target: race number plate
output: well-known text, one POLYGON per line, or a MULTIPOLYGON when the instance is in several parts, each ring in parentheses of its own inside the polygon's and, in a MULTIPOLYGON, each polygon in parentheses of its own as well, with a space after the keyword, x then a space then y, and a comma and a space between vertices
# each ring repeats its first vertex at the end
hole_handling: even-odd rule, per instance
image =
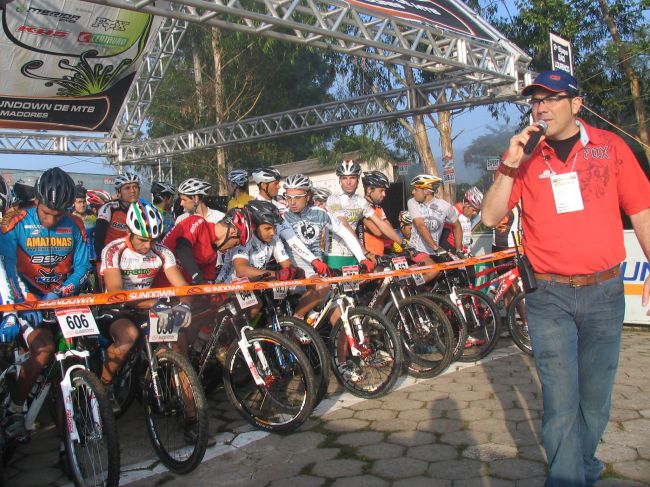
MULTIPOLYGON (((354 265, 355 266, 342 266, 342 275, 346 276, 359 275, 359 270, 358 266, 354 265)), ((347 292, 348 291, 355 291, 359 290, 359 281, 351 281, 343 284, 343 290, 347 292)))
MULTIPOLYGON (((408 264, 405 257, 396 257, 392 259, 394 267, 399 270, 408 269, 408 264)), ((400 276, 399 279, 402 280, 412 277, 416 285, 419 286, 425 283, 424 279, 421 273, 416 274, 412 274, 411 276, 400 276)))
POLYGON ((179 329, 172 326, 161 327, 159 318, 156 313, 149 309, 149 343, 172 342, 176 342, 178 339, 178 331, 179 329))
POLYGON ((59 309, 55 311, 56 317, 63 335, 65 339, 91 335, 99 335, 100 333, 93 315, 89 307, 79 307, 75 308, 71 308, 59 309))
MULTIPOLYGON (((241 309, 244 309, 255 306, 259 303, 253 291, 241 291, 235 293, 238 302, 241 309)), ((234 283, 241 283, 250 282, 246 277, 241 279, 231 281, 234 283)))
POLYGON ((286 287, 276 287, 278 288, 273 288, 273 295, 274 299, 279 300, 287 299, 286 298, 288 294, 288 288, 286 287))

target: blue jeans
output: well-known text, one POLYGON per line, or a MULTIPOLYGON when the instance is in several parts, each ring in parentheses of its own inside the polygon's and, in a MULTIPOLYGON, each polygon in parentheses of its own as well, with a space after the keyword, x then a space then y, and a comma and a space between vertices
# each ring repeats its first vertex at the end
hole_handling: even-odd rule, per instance
POLYGON ((549 472, 545 487, 590 487, 596 482, 604 466, 595 456, 596 449, 608 422, 611 404, 611 394, 618 364, 625 303, 623 283, 620 276, 595 285, 577 288, 554 282, 538 281, 539 288, 526 296, 526 310, 536 368, 542 387, 544 413, 542 427, 542 438, 547 457, 549 472))

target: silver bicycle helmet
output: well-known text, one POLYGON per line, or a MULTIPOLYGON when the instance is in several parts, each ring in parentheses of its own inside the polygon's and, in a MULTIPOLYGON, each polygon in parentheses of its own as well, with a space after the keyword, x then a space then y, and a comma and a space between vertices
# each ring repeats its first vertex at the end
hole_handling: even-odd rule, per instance
POLYGON ((368 171, 363 173, 362 181, 364 188, 370 187, 373 188, 381 188, 388 189, 390 185, 388 178, 386 175, 379 171, 368 171))
POLYGON ((320 187, 313 187, 312 190, 312 197, 314 200, 321 201, 327 201, 327 200, 331 195, 332 194, 330 190, 326 188, 320 187))
POLYGON ((303 174, 299 173, 290 176, 285 180, 284 185, 285 190, 292 189, 301 189, 307 191, 311 191, 312 187, 312 183, 309 177, 303 174))
POLYGON ((177 192, 173 185, 167 182, 159 181, 154 181, 151 186, 151 191, 152 195, 165 195, 163 194, 173 195, 177 192))
POLYGON ((248 171, 240 169, 235 169, 230 171, 227 176, 227 180, 235 186, 240 188, 246 186, 248 182, 249 174, 248 176, 248 171))
POLYGON ((181 183, 178 188, 178 193, 184 195, 190 196, 199 195, 207 195, 209 190, 211 189, 212 185, 206 181, 195 178, 189 178, 181 183))
POLYGON ((480 210, 483 198, 483 194, 476 186, 472 186, 464 195, 464 202, 469 205, 478 210, 480 210))
POLYGON ((0 212, 4 213, 13 200, 13 193, 11 189, 6 182, 0 174, 0 212))
POLYGON ((115 183, 114 183, 116 192, 126 184, 135 183, 141 186, 141 182, 140 178, 137 174, 130 172, 125 172, 124 174, 120 174, 115 177, 115 183))
POLYGON ((342 160, 337 164, 335 172, 336 176, 360 176, 362 171, 361 167, 357 161, 353 160, 342 160))

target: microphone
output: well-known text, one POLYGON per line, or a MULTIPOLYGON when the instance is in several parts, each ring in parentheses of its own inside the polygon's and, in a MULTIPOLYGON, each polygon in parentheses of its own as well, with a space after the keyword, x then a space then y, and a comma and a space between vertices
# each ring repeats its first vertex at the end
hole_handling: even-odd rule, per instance
POLYGON ((529 139, 525 145, 523 150, 525 154, 530 155, 533 151, 539 142, 540 138, 544 135, 548 127, 547 123, 541 120, 534 124, 538 126, 539 130, 532 132, 529 139))

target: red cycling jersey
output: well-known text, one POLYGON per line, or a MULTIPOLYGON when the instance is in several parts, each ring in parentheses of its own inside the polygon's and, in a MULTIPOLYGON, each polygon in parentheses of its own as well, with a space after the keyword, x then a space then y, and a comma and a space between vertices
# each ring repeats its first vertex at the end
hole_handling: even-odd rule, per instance
MULTIPOLYGON (((192 248, 192 255, 197 265, 205 278, 210 281, 215 281, 217 274, 217 266, 218 252, 214 246, 216 238, 214 228, 214 224, 207 221, 197 215, 193 215, 186 218, 179 223, 175 225, 165 237, 162 243, 176 255, 177 244, 180 239, 184 239, 188 241, 192 248)), ((158 274, 154 282, 154 287, 159 287, 168 286, 169 284, 163 274, 158 274)), ((179 258, 177 262, 182 271, 184 276, 189 283, 192 279, 182 267, 181 259, 179 258)))

